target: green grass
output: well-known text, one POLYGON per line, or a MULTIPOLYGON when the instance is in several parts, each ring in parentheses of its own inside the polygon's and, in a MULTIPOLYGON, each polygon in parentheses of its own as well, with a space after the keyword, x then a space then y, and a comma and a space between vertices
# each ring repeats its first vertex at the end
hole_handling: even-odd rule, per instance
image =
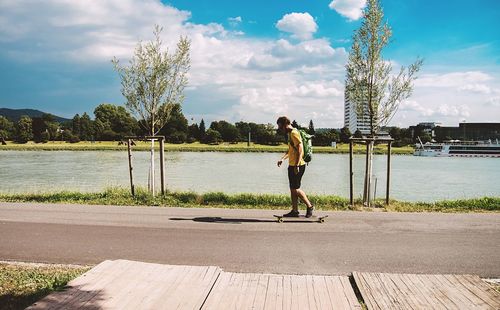
POLYGON ((54 265, 38 265, 7 263, 0 263, 0 310, 23 309, 53 291, 61 290, 69 281, 90 269, 89 267, 54 265))
MULTIPOLYGON (((127 188, 109 188, 102 192, 92 193, 69 192, 65 191, 49 193, 8 194, 8 193, 0 194, 0 201, 9 202, 67 203, 82 204, 155 206, 198 207, 214 207, 240 209, 248 208, 261 209, 286 209, 290 207, 291 202, 288 195, 267 194, 251 194, 247 193, 237 194, 229 194, 218 192, 203 193, 185 192, 168 192, 165 196, 159 195, 154 197, 144 189, 140 188, 136 189, 136 194, 133 198, 127 188)), ((389 206, 385 206, 384 200, 375 200, 376 210, 401 212, 500 212, 500 197, 484 197, 471 199, 455 200, 449 200, 434 202, 411 202, 391 200, 389 206)), ((347 198, 331 195, 309 195, 310 199, 317 209, 326 210, 366 210, 359 199, 355 200, 355 205, 351 207, 347 198)))
MULTIPOLYGON (((62 150, 81 151, 122 150, 127 150, 126 145, 118 145, 118 142, 105 141, 101 141, 93 143, 89 142, 69 143, 65 142, 55 141, 56 142, 38 143, 29 142, 25 144, 19 144, 10 142, 6 145, 0 145, 0 150, 17 150, 32 151, 36 150, 47 151, 58 151, 62 150)), ((284 152, 288 149, 285 144, 276 146, 253 144, 249 146, 243 142, 232 144, 226 143, 215 145, 209 145, 196 142, 189 144, 165 144, 165 151, 182 151, 205 152, 284 152)), ((314 146, 314 153, 349 153, 349 144, 337 144, 337 148, 325 146, 314 146)), ((410 146, 404 147, 392 147, 392 154, 412 154, 414 149, 410 146)), ((147 151, 150 147, 150 142, 146 142, 138 141, 136 146, 132 149, 136 151, 147 151)), ((386 153, 387 146, 380 145, 375 148, 375 154, 381 154, 386 153)), ((354 152, 358 154, 365 152, 365 147, 361 145, 355 145, 354 152)))

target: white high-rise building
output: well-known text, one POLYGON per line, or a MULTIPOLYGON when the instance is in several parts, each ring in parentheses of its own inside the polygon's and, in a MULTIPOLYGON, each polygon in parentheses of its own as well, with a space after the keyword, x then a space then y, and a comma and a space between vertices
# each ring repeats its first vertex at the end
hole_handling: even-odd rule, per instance
POLYGON ((349 102, 345 95, 344 114, 344 126, 348 128, 353 135, 359 128, 362 134, 370 134, 370 120, 367 106, 365 106, 363 117, 359 118, 356 112, 355 104, 349 102))

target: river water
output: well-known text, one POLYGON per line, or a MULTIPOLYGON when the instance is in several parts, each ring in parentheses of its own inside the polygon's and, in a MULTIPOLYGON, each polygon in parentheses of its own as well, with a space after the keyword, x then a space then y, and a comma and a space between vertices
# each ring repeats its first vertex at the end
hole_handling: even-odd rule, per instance
MULTIPOLYGON (((129 186, 127 153, 118 151, 0 151, 0 192, 7 193, 40 192, 66 190, 74 190, 87 192, 100 191, 110 186, 129 186)), ((170 152, 166 154, 166 174, 167 188, 171 190, 204 192, 215 191, 230 193, 287 193, 288 187, 286 165, 279 168, 275 165, 281 154, 273 153, 170 152)), ((392 159, 391 186, 391 198, 409 201, 432 201, 444 199, 457 199, 488 196, 500 196, 500 160, 495 158, 437 158, 394 155, 392 159)), ((315 154, 313 161, 307 166, 301 187, 308 193, 339 195, 348 198, 349 190, 348 168, 349 160, 348 154, 315 154)), ((133 152, 134 175, 136 186, 147 186, 149 152, 133 152)), ((377 180, 376 197, 385 196, 386 165, 386 156, 377 154, 374 158, 374 176, 377 180)), ((360 197, 362 192, 364 159, 363 155, 354 155, 354 176, 355 196, 360 197)))

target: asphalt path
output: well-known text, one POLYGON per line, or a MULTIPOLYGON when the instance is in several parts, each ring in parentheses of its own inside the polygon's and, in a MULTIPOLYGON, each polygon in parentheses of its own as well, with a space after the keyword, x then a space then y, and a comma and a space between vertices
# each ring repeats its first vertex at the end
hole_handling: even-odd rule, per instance
POLYGON ((482 277, 500 278, 500 213, 469 214, 366 212, 316 212, 330 215, 325 223, 301 222, 277 223, 272 216, 284 211, 199 208, 100 206, 52 204, 0 203, 0 260, 76 264, 96 264, 107 259, 125 259, 179 265, 208 265, 221 266, 225 271, 301 274, 349 274, 353 271, 403 273, 446 273, 477 274, 482 277))

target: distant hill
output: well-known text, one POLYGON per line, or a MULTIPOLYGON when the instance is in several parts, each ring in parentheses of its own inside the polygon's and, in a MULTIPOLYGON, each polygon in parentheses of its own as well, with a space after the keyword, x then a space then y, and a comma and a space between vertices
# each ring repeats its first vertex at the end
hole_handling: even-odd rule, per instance
MULTIPOLYGON (((32 118, 35 117, 40 117, 44 114, 51 114, 45 112, 33 109, 18 109, 0 108, 0 115, 5 117, 11 121, 16 122, 20 119, 21 116, 26 115, 32 118)), ((52 115, 57 122, 61 123, 69 121, 69 119, 68 119, 54 115, 52 115)))

